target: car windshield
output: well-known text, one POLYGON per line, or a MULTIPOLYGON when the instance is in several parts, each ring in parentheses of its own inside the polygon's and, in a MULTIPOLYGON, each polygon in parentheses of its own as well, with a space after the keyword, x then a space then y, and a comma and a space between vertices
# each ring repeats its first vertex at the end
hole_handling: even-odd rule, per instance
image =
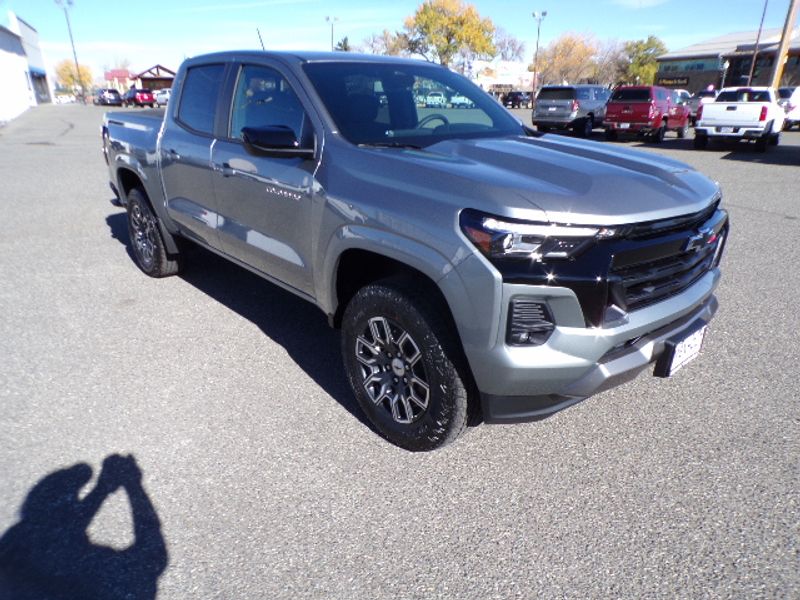
POLYGON ((304 70, 342 135, 352 143, 365 145, 408 146, 424 147, 446 139, 519 135, 523 133, 521 125, 490 96, 463 77, 443 68, 422 63, 418 64, 354 62, 312 62, 304 65, 304 70), (458 95, 470 100, 470 108, 453 107, 450 100, 458 95), (436 105, 432 107, 430 101, 437 97, 436 105))
POLYGON ((643 88, 622 88, 614 91, 611 100, 616 101, 634 102, 637 101, 650 101, 650 90, 643 88))
POLYGON ((542 88, 537 97, 537 100, 573 100, 576 96, 576 92, 574 88, 568 87, 559 87, 557 88, 542 88))
POLYGON ((716 92, 712 91, 701 91, 696 94, 695 97, 702 98, 713 98, 716 96, 716 92))
POLYGON ((793 94, 794 88, 779 88, 778 90, 778 94, 781 99, 787 99, 791 98, 792 94, 793 94))
POLYGON ((721 92, 716 99, 716 102, 770 102, 769 92, 766 90, 754 90, 746 88, 740 88, 742 89, 725 91, 721 92))

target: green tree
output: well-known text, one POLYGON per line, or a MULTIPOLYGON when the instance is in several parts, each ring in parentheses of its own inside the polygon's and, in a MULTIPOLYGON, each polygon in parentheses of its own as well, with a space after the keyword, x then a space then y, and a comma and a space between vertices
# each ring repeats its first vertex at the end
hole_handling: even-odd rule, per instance
POLYGON ((79 65, 79 70, 80 76, 76 75, 75 62, 65 59, 58 63, 55 68, 56 76, 57 80, 60 85, 73 91, 73 93, 79 93, 82 86, 84 90, 90 90, 92 83, 92 74, 90 68, 84 65, 79 65))
POLYGON ((639 40, 626 42, 624 49, 629 62, 625 75, 627 81, 644 85, 651 85, 654 81, 658 66, 656 61, 657 57, 667 52, 667 48, 663 42, 656 36, 651 35, 645 40, 639 40))
POLYGON ((493 39, 495 28, 490 18, 481 18, 473 5, 465 3, 461 0, 427 0, 417 8, 414 15, 406 19, 404 33, 409 51, 447 66, 460 51, 465 50, 477 57, 493 57, 496 53, 493 39))
POLYGON ((348 36, 345 37, 338 41, 334 49, 336 51, 347 52, 351 52, 352 48, 349 42, 348 36))

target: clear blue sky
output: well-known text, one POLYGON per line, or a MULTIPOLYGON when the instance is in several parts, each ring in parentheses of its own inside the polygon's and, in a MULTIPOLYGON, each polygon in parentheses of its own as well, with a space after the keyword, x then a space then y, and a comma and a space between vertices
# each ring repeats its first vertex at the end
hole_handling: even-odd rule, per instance
MULTIPOLYGON (((398 30, 421 2, 417 0, 254 0, 75 0, 70 13, 79 61, 89 65, 97 76, 105 65, 111 67, 124 58, 130 61, 132 70, 143 70, 157 63, 175 69, 184 57, 217 50, 259 48, 255 27, 259 27, 267 49, 328 49, 330 44, 330 25, 324 20, 327 15, 339 17, 334 27, 336 40, 348 35, 351 44, 358 44, 371 33, 385 29, 398 30)), ((758 29, 764 0, 540 0, 533 2, 514 0, 474 0, 474 4, 481 14, 526 43, 526 56, 532 57, 537 32, 531 11, 547 10, 548 14, 542 25, 541 44, 545 45, 562 33, 569 31, 590 33, 601 39, 641 39, 652 33, 661 38, 672 50, 725 33, 758 29)), ((0 0, 0 23, 6 23, 6 11, 11 9, 37 29, 48 61, 51 65, 72 55, 63 11, 51 0, 0 0)), ((765 28, 782 28, 790 0, 769 0, 765 28)))

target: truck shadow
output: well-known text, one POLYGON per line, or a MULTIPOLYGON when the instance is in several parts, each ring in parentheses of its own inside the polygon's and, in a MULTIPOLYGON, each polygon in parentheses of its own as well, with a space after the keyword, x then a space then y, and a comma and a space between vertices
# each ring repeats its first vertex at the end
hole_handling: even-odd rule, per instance
MULTIPOLYGON (((328 326, 325 315, 310 303, 207 250, 193 244, 187 244, 187 265, 180 275, 183 280, 253 323, 266 335, 285 349, 294 362, 328 394, 362 424, 377 433, 356 402, 345 376, 341 359, 339 332, 328 326)), ((106 220, 112 236, 123 244, 132 260, 134 255, 128 238, 126 213, 109 214, 106 220)))
POLYGON ((132 456, 111 455, 105 459, 94 488, 81 498, 80 491, 92 478, 92 468, 84 462, 55 471, 42 478, 29 492, 20 510, 20 520, 0 537, 0 597, 27 600, 101 598, 128 598, 140 600, 151 600, 156 597, 158 580, 168 564, 168 555, 157 514, 142 485, 141 472, 132 456), (88 532, 89 526, 107 498, 120 488, 126 492, 129 502, 135 540, 129 547, 118 550, 91 542, 88 532))
POLYGON ((662 144, 658 145, 637 140, 632 140, 634 147, 683 151, 689 151, 697 153, 708 153, 718 155, 720 159, 761 164, 800 166, 800 146, 784 144, 787 138, 783 137, 779 146, 768 146, 766 152, 759 151, 754 143, 742 142, 711 141, 706 149, 700 150, 694 148, 692 138, 678 139, 666 138, 662 144))

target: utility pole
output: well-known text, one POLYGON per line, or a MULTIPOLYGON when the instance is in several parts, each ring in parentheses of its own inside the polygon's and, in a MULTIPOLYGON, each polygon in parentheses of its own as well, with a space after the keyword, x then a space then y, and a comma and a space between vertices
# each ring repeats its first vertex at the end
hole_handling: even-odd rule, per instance
POLYGON ((325 20, 330 23, 331 32, 330 41, 330 47, 331 51, 334 51, 334 23, 338 21, 338 17, 332 16, 325 16, 325 20))
POLYGON ((780 84, 794 27, 797 20, 798 10, 800 6, 800 0, 791 0, 784 27, 780 44, 777 52, 775 58, 770 86, 776 88, 780 87, 780 84))
POLYGON ((768 4, 768 0, 765 0, 761 18, 760 25, 758 31, 754 50, 747 82, 747 86, 751 85, 753 75, 758 53, 760 40, 763 27, 764 20, 768 4))
POLYGON ((68 10, 73 4, 73 0, 55 0, 55 3, 59 6, 63 8, 67 24, 73 55, 76 72, 76 79, 81 91, 81 102, 85 104, 86 100, 85 88, 84 88, 80 73, 76 50, 70 22, 68 10))
POLYGON ((538 57, 540 37, 541 23, 547 15, 547 11, 536 11, 531 14, 537 23, 537 34, 534 60, 533 91, 532 89, 533 97, 532 102, 535 102, 536 90, 538 83, 538 57))

